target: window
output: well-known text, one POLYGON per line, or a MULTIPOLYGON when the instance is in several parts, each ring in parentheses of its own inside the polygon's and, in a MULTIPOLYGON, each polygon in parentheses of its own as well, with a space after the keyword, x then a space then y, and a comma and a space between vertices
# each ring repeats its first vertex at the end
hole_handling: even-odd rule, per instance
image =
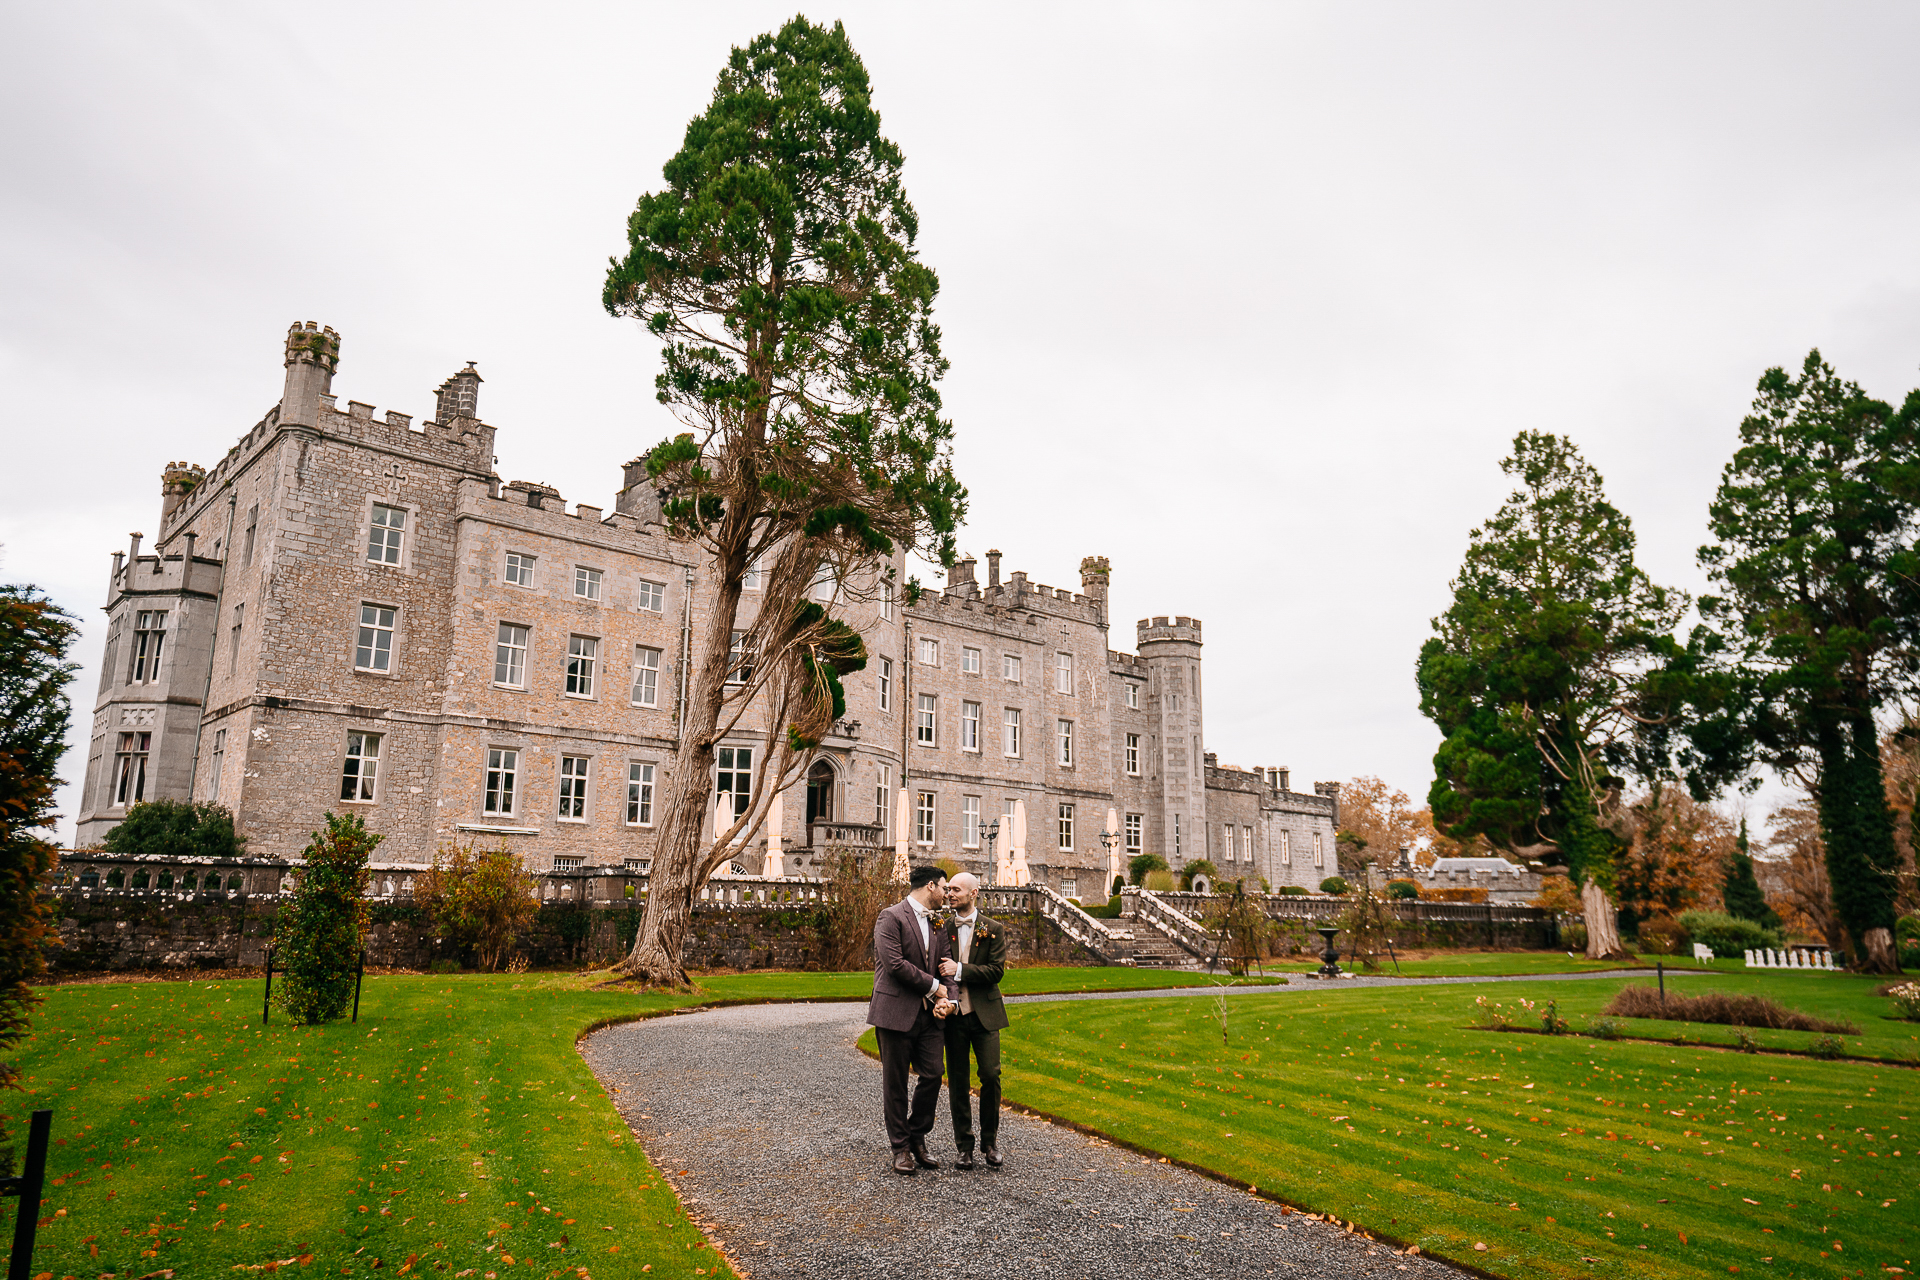
POLYGON ((1242 826, 1242 833, 1243 837, 1242 856, 1243 860, 1251 863, 1254 859, 1254 853, 1253 830, 1251 826, 1242 826))
POLYGON ((1140 734, 1129 733, 1125 735, 1124 754, 1124 765, 1125 773, 1131 776, 1139 776, 1140 734))
POLYGON ((756 559, 744 570, 742 578, 742 589, 746 591, 760 591, 762 586, 762 568, 760 562, 756 559))
POLYGON ((563 756, 561 760, 558 817, 564 821, 584 821, 586 814, 587 792, 589 776, 589 761, 587 757, 563 756))
POLYGON ((1062 896, 1078 901, 1079 889, 1077 875, 1063 874, 1059 882, 1059 891, 1062 896))
POLYGON ((980 750, 980 733, 981 703, 967 701, 962 703, 961 739, 960 744, 961 749, 976 752, 980 750))
POLYGON ((734 630, 731 635, 726 683, 733 685, 744 685, 751 681, 753 673, 753 653, 747 642, 747 632, 743 630, 734 630))
POLYGON ((962 801, 962 828, 961 845, 967 848, 978 848, 980 844, 980 796, 963 796, 962 801))
POLYGON ((226 734, 225 728, 215 731, 212 742, 210 763, 211 783, 209 800, 216 803, 219 799, 224 761, 226 734))
POLYGON ((878 678, 878 699, 879 711, 890 712, 891 706, 892 673, 893 665, 890 658, 883 657, 879 659, 878 678))
POLYGON ((521 688, 525 686, 526 661, 529 635, 528 628, 511 624, 500 623, 497 631, 494 683, 504 687, 521 688))
POLYGON ((663 608, 664 584, 642 579, 637 583, 637 608, 648 611, 661 612, 663 608))
POLYGON ((393 641, 397 613, 395 609, 364 603, 361 607, 355 658, 355 668, 363 671, 386 672, 391 670, 393 641))
POLYGON ((233 618, 230 630, 229 663, 229 676, 234 675, 237 671, 237 665, 240 643, 243 631, 244 603, 234 605, 233 618))
POLYGON ((874 796, 874 824, 882 828, 884 843, 892 843, 890 800, 891 766, 886 764, 877 764, 877 778, 874 796))
POLYGON ((939 666, 939 641, 933 638, 921 637, 918 642, 918 660, 922 665, 939 666))
POLYGON ((1279 833, 1280 851, 1280 860, 1282 865, 1291 866, 1290 831, 1283 830, 1279 833))
POLYGON ((720 747, 717 754, 718 764, 715 791, 731 795, 731 814, 736 818, 747 812, 751 793, 753 747, 720 747))
POLYGON ((1075 806, 1070 803, 1059 803, 1058 808, 1058 838, 1060 851, 1070 851, 1074 850, 1074 828, 1075 806))
POLYGON ((161 657, 165 639, 166 611, 141 611, 136 613, 135 631, 130 678, 130 683, 151 683, 159 678, 161 657))
POLYGON ((1003 754, 1009 757, 1017 757, 1021 754, 1020 745, 1020 711, 1016 708, 1005 708, 1003 718, 1003 754))
POLYGON ((936 745, 936 721, 937 701, 934 695, 922 694, 917 696, 917 705, 915 731, 915 742, 924 745, 936 745))
POLYGON ((915 825, 915 838, 917 843, 924 845, 932 845, 935 837, 935 793, 928 791, 922 791, 917 794, 915 825))
POLYGON ((1173 818, 1174 852, 1176 859, 1182 857, 1182 830, 1181 815, 1175 814, 1173 818))
POLYGON ((1143 852, 1143 837, 1144 815, 1129 812, 1124 819, 1125 851, 1130 856, 1143 852))
POLYGON ((243 563, 250 567, 254 561, 259 506, 255 503, 249 510, 245 532, 245 546, 243 563))
POLYGON ((962 654, 962 672, 969 674, 981 674, 981 651, 977 648, 963 647, 962 654))
POLYGON ((573 593, 576 598, 598 601, 602 598, 602 571, 581 566, 576 566, 574 581, 573 593))
POLYGON ((882 583, 881 592, 880 614, 883 620, 891 621, 894 617, 894 585, 890 582, 882 583))
POLYGON ((582 868, 584 861, 584 855, 556 855, 553 860, 553 870, 558 871, 574 870, 582 868))
POLYGON ((343 763, 340 800, 352 802, 369 802, 374 801, 381 736, 372 734, 348 733, 346 741, 346 750, 343 763))
POLYGON ((533 586, 534 557, 518 553, 506 553, 504 579, 508 584, 529 588, 533 586))
POLYGON ((1124 682, 1126 708, 1137 709, 1139 705, 1138 697, 1139 687, 1137 683, 1130 681, 1124 682))
POLYGON ((631 700, 637 706, 654 707, 658 705, 658 682, 662 654, 662 650, 636 645, 631 700))
POLYGON ((115 806, 124 806, 144 800, 145 781, 152 736, 151 732, 137 731, 119 733, 114 801, 115 806))
POLYGON ((1232 823, 1223 824, 1223 857, 1226 862, 1236 861, 1235 827, 1232 823))
POLYGON ((1008 682, 1021 683, 1021 661, 1018 657, 1011 655, 1003 655, 1003 679, 1008 682))
POLYGON ((510 749, 489 749, 487 753, 483 813, 487 815, 510 816, 515 812, 515 796, 517 776, 518 751, 510 749))
POLYGON ((1317 868, 1324 868, 1324 856, 1321 832, 1315 831, 1313 838, 1313 865, 1317 868))
POLYGON ((581 697, 592 697, 594 689, 594 671, 597 659, 597 640, 589 637, 570 636, 564 689, 567 695, 581 697))
POLYGON ((1073 740, 1074 722, 1067 720, 1057 720, 1058 765, 1070 768, 1073 764, 1073 740))
POLYGON ((652 763, 629 762, 627 792, 626 821, 628 825, 652 826, 652 818, 656 765, 652 763))
POLYGON ((406 512, 400 508, 375 503, 372 510, 367 556, 367 560, 372 563, 397 565, 401 564, 406 512))
POLYGON ((1073 664, 1073 654, 1066 652, 1058 652, 1055 656, 1055 689, 1057 693, 1072 695, 1074 691, 1073 664))

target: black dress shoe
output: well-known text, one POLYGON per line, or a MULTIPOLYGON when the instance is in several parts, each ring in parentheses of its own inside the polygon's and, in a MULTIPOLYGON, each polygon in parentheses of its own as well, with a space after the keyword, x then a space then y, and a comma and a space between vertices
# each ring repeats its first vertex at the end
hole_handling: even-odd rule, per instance
POLYGON ((997 1149, 996 1145, 988 1143, 982 1145, 981 1153, 988 1167, 996 1168, 1002 1167, 1003 1159, 997 1149))
POLYGON ((971 1149, 966 1149, 959 1152, 955 1161, 955 1168, 962 1170, 972 1170, 976 1168, 974 1153, 971 1149))
POLYGON ((898 1150, 893 1153, 892 1169, 897 1174, 910 1176, 917 1173, 917 1168, 914 1158, 908 1150, 898 1150))
POLYGON ((935 1169, 941 1167, 940 1162, 933 1158, 928 1151, 924 1140, 912 1140, 909 1146, 910 1158, 922 1168, 935 1169))

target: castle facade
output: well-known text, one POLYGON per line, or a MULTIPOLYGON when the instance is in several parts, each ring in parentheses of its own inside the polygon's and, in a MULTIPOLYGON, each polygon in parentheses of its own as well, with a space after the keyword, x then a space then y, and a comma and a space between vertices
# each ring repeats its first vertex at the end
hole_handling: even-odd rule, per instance
MULTIPOLYGON (((424 865, 447 843, 506 842, 533 869, 650 864, 658 800, 678 755, 692 646, 713 597, 711 569, 697 545, 667 535, 642 464, 627 463, 614 511, 565 503, 553 488, 494 475, 494 429, 477 416, 481 378, 471 364, 438 387, 434 417, 424 422, 333 395, 339 335, 308 322, 288 331, 281 401, 211 469, 176 462, 163 470, 159 534, 114 555, 107 600, 109 630, 79 816, 79 844, 95 844, 140 800, 189 797, 230 807, 251 854, 296 858, 326 811, 354 810, 382 835, 381 862, 424 865)), ((828 848, 893 846, 903 814, 915 854, 987 873, 1016 800, 1027 813, 1031 876, 1070 896, 1104 900, 1109 810, 1121 857, 1158 852, 1174 867, 1209 858, 1223 874, 1314 887, 1333 870, 1338 786, 1293 792, 1287 769, 1221 767, 1205 748, 1201 622, 1184 616, 1141 619, 1132 653, 1109 649, 1108 561, 1089 556, 1077 592, 1003 575, 993 550, 982 582, 970 558, 919 599, 836 600, 833 611, 863 632, 871 661, 847 681, 847 710, 783 805, 782 831, 762 834, 735 861, 755 872, 776 835, 789 873, 814 874, 828 848)), ((765 754, 767 728, 748 714, 718 752, 714 806, 743 808, 765 754)), ((750 578, 741 626, 756 605, 750 578)))

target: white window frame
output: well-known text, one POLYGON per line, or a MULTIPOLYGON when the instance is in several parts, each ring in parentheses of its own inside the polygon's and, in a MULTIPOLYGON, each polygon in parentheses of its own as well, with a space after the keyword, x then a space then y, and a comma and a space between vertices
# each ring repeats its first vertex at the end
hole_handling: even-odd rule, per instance
MULTIPOLYGON (((749 746, 724 745, 716 749, 715 783, 716 813, 718 809, 717 796, 723 792, 733 796, 733 813, 726 826, 746 812, 752 796, 755 747, 749 746)), ((715 834, 719 835, 726 829, 723 825, 715 834)))
POLYGON ((940 643, 936 638, 922 636, 917 639, 916 656, 919 664, 934 667, 939 667, 940 643))
POLYGON ((1321 831, 1314 831, 1313 836, 1313 864, 1316 869, 1324 869, 1324 851, 1321 831))
POLYGON ((658 613, 663 612, 664 602, 665 584, 647 579, 638 579, 636 585, 636 609, 658 613))
POLYGON ((365 563, 402 568, 406 566, 405 554, 406 526, 410 511, 403 506, 375 501, 370 504, 368 515, 365 563))
POLYGON ((1124 740, 1124 771, 1129 776, 1139 776, 1140 770, 1139 760, 1140 754, 1140 735, 1136 733, 1127 733, 1124 740))
POLYGON ((890 844, 893 838, 891 827, 892 810, 891 801, 891 765, 884 763, 877 763, 877 777, 875 789, 875 825, 881 827, 883 834, 883 843, 890 844))
POLYGON ((963 751, 978 753, 981 749, 980 743, 981 703, 973 701, 962 701, 962 707, 959 748, 963 751))
POLYGON ((208 802, 217 803, 220 797, 221 783, 224 766, 225 745, 227 732, 225 728, 215 729, 212 741, 210 756, 211 787, 208 802))
POLYGON ((937 814, 936 793, 931 791, 919 791, 916 796, 915 813, 915 843, 924 847, 930 847, 935 843, 937 814))
POLYGON ((1124 850, 1129 857, 1142 853, 1144 846, 1144 814, 1128 813, 1124 817, 1124 850))
POLYGON ((244 629, 245 602, 241 602, 234 605, 229 635, 229 677, 234 676, 237 672, 239 652, 244 629))
POLYGON ((646 645, 635 645, 634 676, 630 692, 630 700, 633 705, 652 708, 658 706, 658 694, 659 678, 662 668, 663 651, 646 645))
POLYGON ((1229 862, 1237 861, 1235 823, 1223 823, 1223 860, 1229 862))
POLYGON ((397 648, 399 608, 362 601, 359 607, 353 663, 355 671, 381 675, 393 675, 397 648))
POLYGON ((1138 709, 1139 705, 1138 695, 1140 686, 1134 681, 1128 680, 1123 682, 1125 686, 1125 704, 1128 709, 1138 709))
POLYGON ((129 684, 155 683, 159 680, 162 660, 165 650, 167 610, 136 610, 134 635, 129 668, 129 684))
POLYGON ((1060 651, 1055 654, 1054 688, 1056 693, 1073 697, 1074 687, 1073 655, 1069 652, 1060 651))
POLYGON ((877 679, 878 705, 881 712, 890 712, 893 677, 893 664, 891 659, 883 656, 879 660, 877 679))
POLYGON ((113 776, 112 808, 124 808, 143 801, 154 733, 144 730, 119 732, 115 772, 113 776))
POLYGON ((1282 829, 1279 833, 1280 860, 1282 866, 1292 866, 1291 851, 1291 830, 1282 829))
POLYGON ((530 590, 534 585, 534 573, 537 562, 537 557, 518 552, 507 552, 503 558, 502 581, 506 584, 530 590))
POLYGON ((497 623, 494 683, 495 687, 522 690, 526 688, 527 661, 530 648, 530 627, 506 622, 497 623))
POLYGON ((591 774, 591 757, 576 755, 562 755, 559 763, 557 813, 558 820, 567 823, 583 823, 587 820, 591 774))
POLYGON ((754 656, 747 644, 748 631, 738 628, 731 633, 727 671, 724 683, 730 686, 740 686, 748 684, 753 678, 754 656))
POLYGON ((593 701, 598 653, 598 637, 574 634, 569 636, 563 691, 565 696, 593 701))
POLYGON ((657 770, 655 762, 629 761, 628 768, 626 814, 626 825, 636 827, 651 827, 653 823, 653 809, 657 770))
POLYGON ((518 796, 517 779, 519 750, 514 748, 490 747, 485 750, 484 760, 482 813, 487 816, 515 816, 518 796))
POLYGON ((1003 753, 1007 758, 1016 759, 1021 758, 1021 718, 1020 709, 1008 707, 1003 709, 1003 753))
POLYGON ((962 796, 962 822, 961 845, 966 848, 979 848, 981 843, 981 797, 974 795, 962 796))
POLYGON ((1022 671, 1021 660, 1018 656, 1010 654, 1003 654, 1003 682, 1018 684, 1022 683, 1022 671))
POLYGON ((380 754, 384 735, 351 730, 346 735, 341 767, 341 792, 339 798, 342 803, 366 804, 377 803, 380 754))
POLYGON ((881 583, 880 615, 883 621, 893 621, 895 613, 895 591, 893 583, 889 581, 881 583))
POLYGON ((1074 743, 1074 721, 1066 719, 1056 719, 1057 763, 1059 767, 1068 768, 1073 767, 1074 743))
POLYGON ((1254 861, 1254 851, 1253 828, 1242 823, 1243 848, 1242 853, 1242 860, 1249 863, 1254 861))
POLYGON ((1182 822, 1182 815, 1175 813, 1172 817, 1173 821, 1174 853, 1176 860, 1181 859, 1183 855, 1182 822))
POLYGON ((916 699, 914 736, 915 745, 938 747, 938 697, 932 694, 917 694, 916 699))
POLYGON ((1075 848, 1074 842, 1075 804, 1061 801, 1058 805, 1058 827, 1059 849, 1063 852, 1073 852, 1075 848))
POLYGON ((763 569, 760 560, 757 558, 744 569, 741 581, 742 591, 762 591, 763 575, 763 569))
POLYGON ((602 570, 583 565, 576 565, 573 582, 573 598, 597 602, 602 601, 604 588, 604 574, 602 570))
POLYGON ((980 675, 982 666, 982 652, 979 648, 963 646, 961 671, 966 674, 980 675))

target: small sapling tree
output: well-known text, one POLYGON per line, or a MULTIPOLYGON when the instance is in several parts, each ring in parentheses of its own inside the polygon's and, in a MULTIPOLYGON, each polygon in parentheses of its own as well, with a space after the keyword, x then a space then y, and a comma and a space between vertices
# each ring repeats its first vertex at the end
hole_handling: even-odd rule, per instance
POLYGON ((504 845, 480 853, 471 842, 439 850, 431 867, 417 881, 413 900, 425 911, 443 937, 474 950, 480 970, 496 971, 509 953, 516 938, 523 934, 540 911, 536 879, 504 845))
POLYGON ((325 831, 312 833, 290 899, 281 906, 274 931, 275 962, 285 975, 276 989, 277 1002, 289 1016, 305 1024, 325 1023, 344 1014, 352 998, 355 969, 370 918, 366 894, 370 879, 369 857, 384 836, 368 831, 358 814, 341 815, 325 814, 325 831))

